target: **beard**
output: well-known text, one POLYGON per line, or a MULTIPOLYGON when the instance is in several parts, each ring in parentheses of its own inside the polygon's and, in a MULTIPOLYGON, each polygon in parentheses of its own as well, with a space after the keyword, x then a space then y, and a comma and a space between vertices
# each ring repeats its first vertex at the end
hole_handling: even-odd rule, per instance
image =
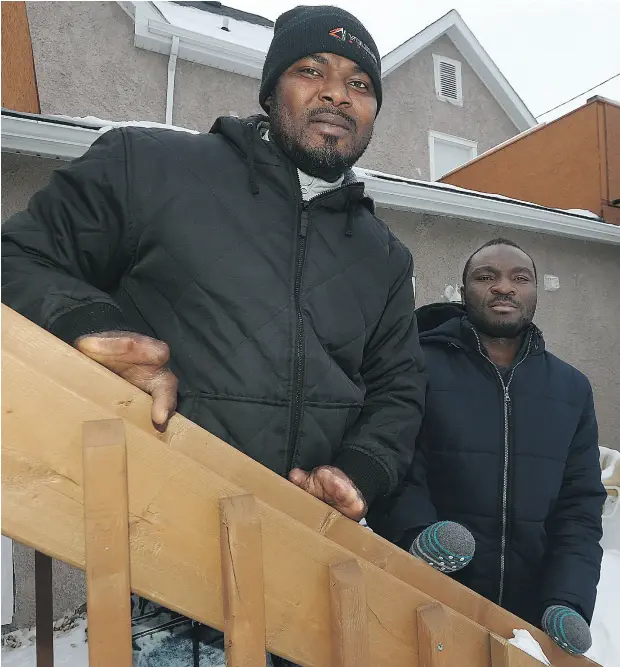
POLYGON ((520 308, 520 317, 516 320, 508 321, 500 317, 494 318, 489 316, 483 309, 472 305, 470 301, 466 303, 468 319, 477 331, 489 337, 511 339, 517 338, 527 330, 532 323, 536 307, 535 302, 532 306, 527 307, 523 304, 519 304, 512 302, 520 308))
POLYGON ((297 124, 289 111, 281 102, 276 89, 269 111, 271 134, 275 142, 300 171, 329 182, 334 182, 356 163, 365 151, 372 137, 372 125, 368 131, 361 135, 357 133, 357 125, 354 119, 343 111, 328 106, 306 112, 297 124), (312 117, 321 113, 330 113, 338 115, 345 119, 351 127, 352 144, 346 148, 338 147, 339 138, 331 136, 322 137, 323 144, 319 146, 307 146, 304 140, 304 131, 310 124, 312 117))

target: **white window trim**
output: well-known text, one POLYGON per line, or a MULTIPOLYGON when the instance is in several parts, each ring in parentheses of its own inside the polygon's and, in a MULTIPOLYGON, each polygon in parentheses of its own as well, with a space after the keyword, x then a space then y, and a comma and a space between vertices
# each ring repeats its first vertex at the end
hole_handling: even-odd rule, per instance
POLYGON ((435 141, 439 141, 445 143, 469 148, 471 153, 471 160, 478 156, 478 143, 474 141, 451 135, 431 130, 429 133, 429 150, 430 172, 430 181, 436 181, 446 174, 439 176, 436 175, 435 166, 435 141))
POLYGON ((463 106, 462 78, 461 67, 461 62, 449 58, 438 54, 432 54, 434 63, 434 71, 435 89, 437 98, 442 101, 445 101, 457 106, 463 106), (454 99, 441 94, 441 90, 440 63, 443 62, 453 65, 455 67, 457 91, 458 99, 454 99))

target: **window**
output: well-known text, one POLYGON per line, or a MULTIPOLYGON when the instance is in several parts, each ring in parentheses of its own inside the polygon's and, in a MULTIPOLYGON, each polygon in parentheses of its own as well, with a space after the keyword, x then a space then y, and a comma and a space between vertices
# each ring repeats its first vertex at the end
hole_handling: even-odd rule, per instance
POLYGON ((461 69, 461 63, 457 61, 433 53, 434 67, 435 88, 438 99, 452 103, 459 106, 463 106, 461 69))
POLYGON ((430 177, 432 181, 438 180, 447 173, 468 162, 477 156, 477 142, 433 131, 429 131, 430 177))

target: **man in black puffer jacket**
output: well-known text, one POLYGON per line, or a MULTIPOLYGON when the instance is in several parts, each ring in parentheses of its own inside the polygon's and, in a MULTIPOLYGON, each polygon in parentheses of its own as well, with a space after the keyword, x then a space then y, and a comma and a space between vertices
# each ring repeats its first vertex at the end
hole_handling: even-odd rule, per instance
POLYGON ((467 586, 537 626, 542 626, 563 648, 577 654, 586 651, 590 642, 587 624, 592 618, 601 561, 601 510, 605 496, 600 477, 597 426, 590 383, 585 376, 547 351, 541 332, 531 323, 536 307, 536 269, 530 257, 508 240, 500 239, 482 247, 468 261, 463 277, 464 305, 434 304, 416 311, 428 377, 425 419, 416 445, 414 461, 403 485, 388 501, 380 503, 367 519, 374 530, 408 550, 422 530, 439 520, 457 521, 471 531, 477 543, 472 563, 452 576, 467 586))
POLYGON ((370 35, 353 16, 335 7, 300 7, 279 17, 265 66, 259 99, 269 117, 219 118, 208 135, 159 129, 127 128, 105 132, 82 158, 54 173, 51 184, 33 197, 26 209, 3 224, 3 302, 153 395, 153 423, 163 429, 178 400, 178 411, 356 521, 362 518, 372 501, 393 491, 409 466, 422 415, 425 387, 413 302, 411 253, 374 214, 373 204, 350 169, 367 147, 381 102, 380 56, 370 35))

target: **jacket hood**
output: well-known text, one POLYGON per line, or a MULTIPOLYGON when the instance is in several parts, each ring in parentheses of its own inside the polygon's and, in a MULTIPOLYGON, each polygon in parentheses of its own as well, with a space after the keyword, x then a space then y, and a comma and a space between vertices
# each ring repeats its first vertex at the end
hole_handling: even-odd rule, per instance
MULTIPOLYGON (((474 327, 468 320, 466 307, 458 303, 435 303, 418 308, 416 312, 420 342, 440 342, 456 344, 461 347, 465 346, 474 350, 479 349, 474 327)), ((542 333, 533 323, 528 330, 532 332, 532 354, 542 353, 545 348, 542 333)))
POLYGON ((466 314, 466 308, 462 304, 456 303, 435 303, 418 308, 416 311, 417 322, 420 335, 434 330, 453 319, 458 318, 459 322, 466 314))
MULTIPOLYGON (((263 136, 270 126, 269 118, 261 113, 243 119, 227 116, 217 118, 210 130, 210 134, 220 134, 239 151, 248 165, 248 182, 253 194, 258 194, 260 189, 257 180, 257 167, 264 165, 275 167, 296 168, 290 159, 282 152, 274 141, 264 141, 263 136)), ((373 200, 365 194, 363 182, 358 180, 353 170, 349 169, 344 175, 344 185, 349 187, 339 191, 338 196, 331 197, 325 207, 340 210, 345 208, 351 212, 350 218, 358 202, 364 206, 374 215, 375 209, 373 200)))

